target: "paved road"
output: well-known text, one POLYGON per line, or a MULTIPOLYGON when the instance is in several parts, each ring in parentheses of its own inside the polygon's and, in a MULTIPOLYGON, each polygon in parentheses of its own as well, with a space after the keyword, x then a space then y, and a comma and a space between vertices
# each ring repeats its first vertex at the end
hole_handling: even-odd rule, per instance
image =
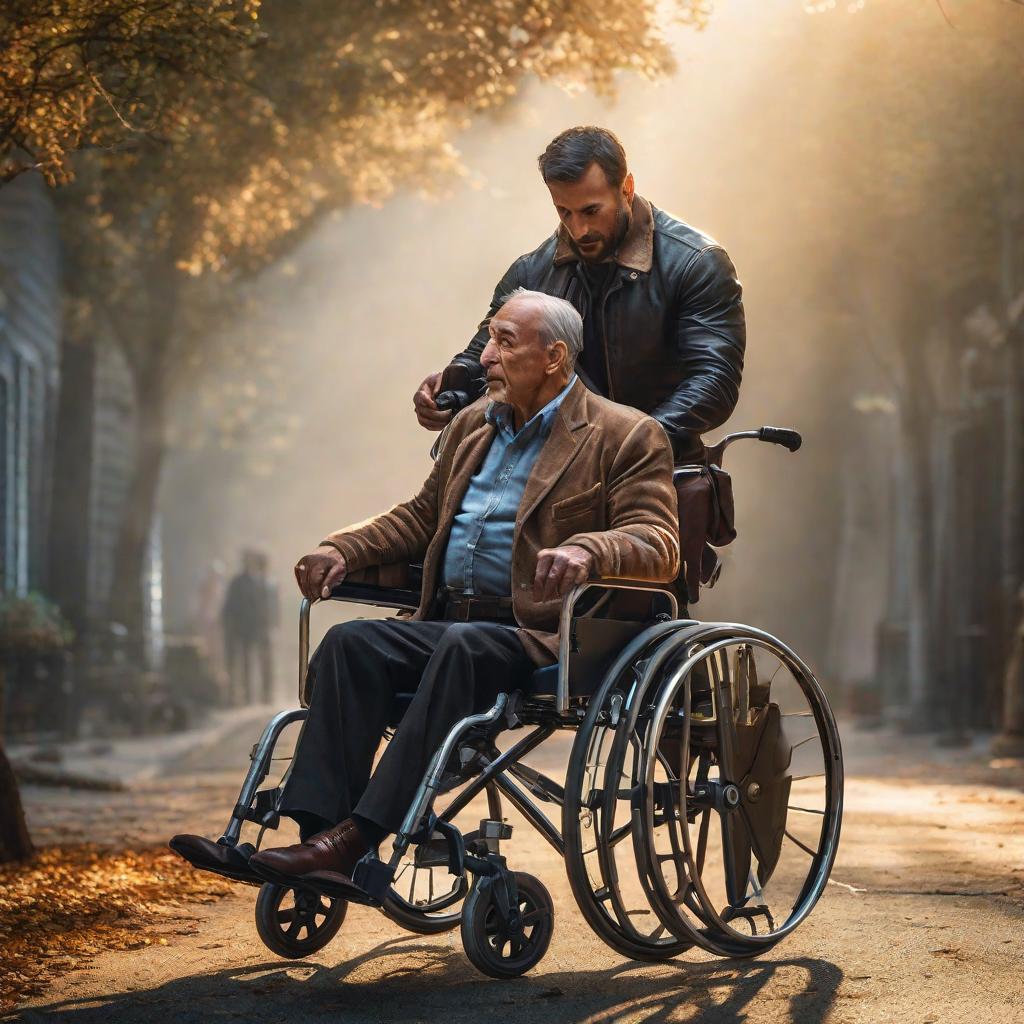
MULTIPOLYGON (((512 982, 486 980, 467 963, 456 932, 432 938, 408 935, 374 911, 353 907, 339 936, 316 957, 289 963, 270 955, 256 937, 252 914, 254 890, 246 887, 217 904, 187 907, 170 916, 164 929, 169 945, 101 955, 88 966, 62 977, 12 1018, 28 1022, 58 1017, 91 1022, 173 1020, 186 1023, 232 1018, 249 1021, 474 1021, 514 1018, 517 1024, 554 1020, 593 1023, 610 1021, 795 1022, 1019 1023, 1024 1017, 1024 800, 1019 763, 989 763, 975 753, 932 751, 923 740, 852 732, 845 736, 849 774, 843 840, 832 883, 808 922, 770 953, 756 961, 723 961, 698 953, 657 965, 626 962, 592 935, 573 904, 558 856, 522 826, 507 850, 512 864, 544 878, 556 901, 556 929, 549 955, 528 977, 512 982)), ((29 789, 29 811, 36 833, 51 840, 68 834, 113 843, 156 839, 182 829, 216 833, 239 776, 224 765, 244 759, 251 737, 241 728, 187 758, 172 778, 152 780, 127 793, 77 794, 29 789)), ((556 762, 564 747, 548 755, 556 762)))

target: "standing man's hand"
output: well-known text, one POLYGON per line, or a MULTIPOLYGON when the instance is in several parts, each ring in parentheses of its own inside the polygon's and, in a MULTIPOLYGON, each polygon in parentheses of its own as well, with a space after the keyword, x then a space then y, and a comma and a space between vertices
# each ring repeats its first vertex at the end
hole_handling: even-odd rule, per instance
POLYGON ((438 431, 444 428, 453 416, 451 410, 438 410, 435 403, 435 399, 439 391, 442 376, 442 372, 435 372, 426 377, 413 396, 414 407, 419 424, 429 430, 438 431))
POLYGON ((534 600, 538 602, 550 601, 563 596, 574 586, 584 582, 589 578, 593 565, 593 554, 578 545, 568 545, 550 549, 543 549, 538 554, 533 590, 534 600))
POLYGON ((344 556, 336 549, 329 545, 323 545, 315 551, 301 558, 294 568, 297 584, 303 596, 312 601, 329 598, 332 587, 344 581, 347 570, 344 556))

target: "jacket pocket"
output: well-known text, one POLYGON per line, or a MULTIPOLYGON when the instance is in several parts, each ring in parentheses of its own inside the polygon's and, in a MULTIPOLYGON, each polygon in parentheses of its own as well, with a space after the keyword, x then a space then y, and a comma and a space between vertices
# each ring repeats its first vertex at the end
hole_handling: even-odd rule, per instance
POLYGON ((552 518, 557 521, 563 521, 593 510, 598 504, 602 497, 603 485, 600 481, 586 491, 566 498, 554 503, 551 508, 552 518))

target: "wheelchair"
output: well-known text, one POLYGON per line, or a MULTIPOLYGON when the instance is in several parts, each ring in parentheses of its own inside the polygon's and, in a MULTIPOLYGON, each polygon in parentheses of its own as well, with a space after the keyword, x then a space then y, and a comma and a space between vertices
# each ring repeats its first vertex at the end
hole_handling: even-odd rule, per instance
MULTIPOLYGON (((542 960, 555 925, 552 898, 539 878, 509 868, 505 852, 513 831, 503 812, 506 801, 564 860, 572 894, 588 924, 609 946, 627 958, 657 962, 696 947, 723 957, 752 957, 772 949, 808 916, 826 886, 838 848, 843 804, 843 766, 839 734, 825 694, 807 664, 778 638, 748 625, 681 618, 673 589, 640 581, 599 579, 575 587, 562 601, 559 661, 534 671, 519 690, 455 724, 434 756, 391 847, 365 855, 352 874, 363 901, 414 933, 434 934, 458 928, 469 960, 484 974, 501 979, 522 975, 542 960), (525 758, 558 731, 574 732, 564 783, 527 765, 525 758), (645 610, 624 620, 611 614, 616 602, 645 610), (477 797, 487 810, 479 821, 465 821, 477 797), (500 751, 497 736, 514 741, 500 751)), ((285 958, 303 958, 326 946, 343 924, 353 892, 265 882, 256 899, 256 930, 269 949, 285 958)), ((257 849, 266 831, 278 828, 281 784, 264 787, 283 731, 306 718, 310 601, 302 600, 299 621, 299 708, 275 715, 252 750, 250 767, 220 844, 236 848, 246 822, 258 825, 257 849)), ((345 580, 330 599, 409 612, 419 604, 419 592, 345 580)), ((797 450, 801 438, 795 431, 764 427, 728 435, 707 453, 718 466, 729 443, 754 437, 797 450)), ((398 724, 404 706, 401 694, 393 721, 398 724)), ((676 473, 701 472, 698 466, 677 468, 676 473)))

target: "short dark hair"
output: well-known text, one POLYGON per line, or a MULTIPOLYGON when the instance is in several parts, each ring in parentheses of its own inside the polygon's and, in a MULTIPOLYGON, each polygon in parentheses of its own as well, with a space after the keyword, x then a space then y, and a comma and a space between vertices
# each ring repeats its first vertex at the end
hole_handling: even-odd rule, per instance
POLYGON ((581 178, 590 164, 596 162, 602 169, 611 187, 620 187, 628 172, 625 151, 617 137, 609 130, 594 126, 577 126, 561 132, 547 147, 538 159, 538 166, 545 182, 575 182, 581 178))

